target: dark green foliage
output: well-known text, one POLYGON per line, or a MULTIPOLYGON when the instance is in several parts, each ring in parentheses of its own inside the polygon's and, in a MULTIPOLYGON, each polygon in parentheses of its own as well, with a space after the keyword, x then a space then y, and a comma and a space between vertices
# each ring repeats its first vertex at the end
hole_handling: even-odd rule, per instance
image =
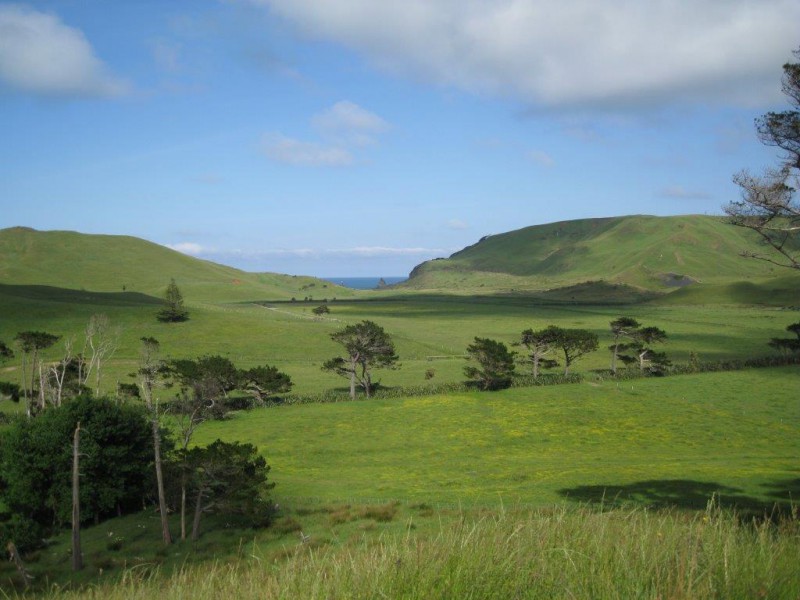
POLYGON ((475 382, 483 390, 496 390, 510 387, 513 381, 514 369, 514 353, 508 350, 505 344, 491 339, 476 337, 473 343, 467 347, 468 360, 476 361, 479 366, 468 365, 464 367, 464 372, 467 377, 475 382))
POLYGON ((330 313, 330 309, 329 308, 326 304, 323 304, 311 310, 316 315, 321 316, 321 315, 330 313))
POLYGON ((796 338, 772 338, 768 344, 771 347, 785 354, 800 353, 800 322, 786 326, 786 331, 796 334, 796 338))
POLYGON ((635 329, 627 335, 632 341, 626 344, 620 344, 620 350, 630 353, 619 356, 626 365, 637 363, 640 371, 647 369, 656 374, 661 374, 670 363, 663 352, 657 352, 651 347, 655 344, 662 343, 667 339, 667 334, 658 327, 644 327, 635 329))
POLYGON ((157 313, 157 319, 162 322, 180 322, 188 320, 189 316, 188 310, 184 306, 184 302, 183 297, 174 279, 172 279, 165 292, 165 297, 166 307, 157 313))
POLYGON ((289 392, 293 384, 289 375, 280 371, 274 366, 265 365, 246 370, 240 371, 239 375, 240 379, 239 387, 243 390, 251 394, 258 404, 262 404, 276 394, 289 392))
POLYGON ((213 398, 226 395, 238 387, 240 375, 233 363, 227 358, 218 355, 201 357, 195 360, 187 359, 170 360, 167 364, 171 376, 176 379, 183 388, 188 388, 199 385, 204 387, 206 395, 213 398))
POLYGON ((152 451, 150 445, 150 427, 143 411, 139 407, 118 404, 106 399, 80 397, 67 402, 63 406, 49 409, 36 418, 16 421, 3 435, 0 445, 0 497, 8 513, 2 534, 5 539, 13 539, 18 546, 25 548, 36 546, 43 535, 51 532, 69 522, 71 514, 71 482, 72 436, 77 423, 81 422, 81 513, 83 521, 97 521, 121 511, 139 510, 152 487, 152 451))
POLYGON ((13 402, 19 402, 21 395, 21 391, 19 386, 15 384, 7 382, 0 382, 0 398, 5 397, 9 399, 13 402))
POLYGON ((371 321, 366 320, 354 325, 350 325, 338 332, 331 334, 331 339, 343 346, 347 357, 337 357, 324 362, 321 369, 333 372, 350 380, 350 396, 354 399, 356 383, 363 388, 369 398, 373 387, 370 370, 374 368, 393 368, 398 360, 392 340, 382 327, 371 321))
POLYGON ((619 356, 619 350, 622 339, 630 337, 632 333, 640 327, 640 323, 634 318, 622 316, 610 322, 610 326, 613 337, 613 343, 609 348, 612 353, 611 370, 615 375, 617 372, 617 360, 619 356))
POLYGON ((2 341, 0 339, 0 363, 7 359, 12 358, 14 354, 12 350, 2 341))
POLYGON ((206 447, 196 447, 186 452, 185 463, 192 475, 191 495, 196 503, 192 538, 196 539, 199 533, 200 518, 203 513, 217 513, 226 515, 226 519, 237 518, 251 526, 266 526, 273 520, 275 510, 269 494, 274 485, 267 478, 270 468, 255 446, 238 442, 228 443, 218 440, 206 447))
POLYGON ((551 343, 563 353, 565 366, 564 375, 569 375, 570 366, 585 354, 597 350, 598 346, 598 339, 597 335, 587 330, 579 329, 567 329, 551 326, 550 329, 553 340, 551 343))
POLYGON ((533 379, 538 378, 541 368, 552 368, 558 365, 557 361, 546 357, 556 348, 554 343, 557 338, 557 334, 558 330, 552 326, 542 330, 536 331, 528 329, 521 333, 521 338, 517 345, 524 346, 528 352, 527 361, 531 363, 533 379))

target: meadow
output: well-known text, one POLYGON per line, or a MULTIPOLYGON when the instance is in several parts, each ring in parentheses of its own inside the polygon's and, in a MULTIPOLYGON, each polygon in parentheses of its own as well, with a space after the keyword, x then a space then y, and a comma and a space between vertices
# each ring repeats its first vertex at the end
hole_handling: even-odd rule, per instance
MULTIPOLYGON (((377 378, 385 386, 414 386, 462 381, 465 349, 475 336, 492 338, 511 344, 518 340, 521 330, 555 325, 592 330, 600 337, 600 349, 576 363, 577 372, 608 368, 610 355, 605 348, 611 341, 608 322, 623 314, 666 330, 668 339, 663 349, 674 363, 685 363, 693 351, 702 362, 773 354, 767 343, 770 338, 783 336, 786 325, 797 320, 797 312, 775 306, 731 304, 674 304, 658 301, 628 305, 546 304, 525 296, 461 296, 360 292, 361 300, 330 300, 331 314, 319 318, 311 312, 318 302, 267 301, 215 303, 187 300, 191 320, 184 323, 167 324, 156 322, 157 298, 141 294, 85 292, 27 286, 0 286, 0 339, 10 343, 17 332, 36 329, 79 340, 91 314, 105 313, 119 330, 119 347, 107 368, 103 389, 112 393, 118 381, 132 381, 128 375, 136 370, 141 336, 159 339, 163 358, 191 358, 215 353, 231 359, 237 366, 245 368, 268 363, 290 374, 295 384, 294 392, 303 394, 344 387, 345 381, 321 370, 321 364, 341 350, 328 336, 346 325, 365 319, 374 320, 392 336, 401 360, 400 369, 377 372, 377 378), (435 376, 428 381, 424 374, 431 368, 435 376)), ((18 360, 0 367, 0 379, 17 381, 18 360)), ((45 357, 56 360, 62 348, 61 342, 46 352, 45 357)))
MULTIPOLYGON (((341 353, 329 334, 365 319, 377 322, 392 337, 400 357, 400 368, 375 372, 375 378, 397 397, 334 403, 283 404, 231 413, 226 420, 205 422, 194 435, 197 446, 219 439, 254 443, 270 465, 278 516, 272 527, 253 531, 210 515, 199 541, 160 546, 158 517, 151 509, 84 528, 85 570, 70 572, 68 535, 59 535, 25 558, 38 594, 57 597, 134 598, 138 597, 395 598, 587 597, 608 598, 796 598, 800 592, 800 541, 795 500, 800 491, 799 371, 796 366, 621 380, 609 378, 609 322, 624 314, 668 333, 664 350, 674 364, 742 359, 776 355, 766 344, 798 319, 796 276, 688 286, 665 295, 596 280, 554 290, 494 291, 481 287, 486 278, 445 271, 452 289, 423 292, 408 287, 377 292, 345 290, 306 278, 242 274, 212 265, 192 263, 183 288, 191 319, 182 323, 158 323, 162 277, 143 272, 124 292, 107 271, 86 269, 87 290, 33 285, 34 280, 61 286, 75 274, 60 273, 53 262, 42 280, 32 261, 12 283, 0 284, 0 340, 10 343, 20 330, 46 331, 81 342, 84 327, 92 314, 105 313, 118 330, 118 349, 105 368, 102 390, 109 394, 138 367, 140 337, 158 338, 163 359, 220 354, 241 368, 271 364, 292 376, 294 394, 313 398, 327 390, 345 390, 346 381, 320 369, 324 361, 341 353), (489 393, 467 390, 435 393, 434 387, 464 382, 465 348, 477 335, 513 344, 524 329, 550 326, 587 329, 599 335, 600 348, 575 364, 581 383, 511 389, 489 393), (311 311, 327 298, 331 313, 317 317, 311 311), (431 391, 418 396, 401 390, 427 386, 431 391)), ((0 565, 0 586, 11 595, 22 591, 18 573, 7 563, 0 565)), ((1 380, 18 383, 20 363, 18 357, 0 365, 1 380)), ((58 360, 62 342, 45 352, 45 360, 58 360)), ((19 412, 23 405, 1 401, 0 411, 19 412)), ((158 389, 161 399, 171 398, 175 389, 158 389)), ((132 247, 130 261, 143 252, 132 247)))

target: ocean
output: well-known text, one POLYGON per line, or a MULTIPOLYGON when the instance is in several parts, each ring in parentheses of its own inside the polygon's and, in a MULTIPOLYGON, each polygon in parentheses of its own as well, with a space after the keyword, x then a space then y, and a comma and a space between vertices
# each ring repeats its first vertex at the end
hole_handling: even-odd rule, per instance
MULTIPOLYGON (((378 277, 335 277, 321 278, 327 281, 353 289, 376 289, 381 278, 379 275, 378 277)), ((391 285, 397 283, 407 280, 407 276, 383 276, 382 278, 387 285, 391 285)))

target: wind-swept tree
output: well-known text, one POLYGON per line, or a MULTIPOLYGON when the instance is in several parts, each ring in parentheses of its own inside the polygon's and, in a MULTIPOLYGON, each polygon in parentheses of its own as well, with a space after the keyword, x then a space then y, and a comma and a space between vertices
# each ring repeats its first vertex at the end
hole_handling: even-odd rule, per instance
POLYGON ((655 351, 652 347, 655 344, 659 344, 664 343, 667 338, 665 331, 657 327, 642 327, 634 331, 631 335, 632 342, 619 347, 625 351, 632 351, 633 355, 626 355, 625 362, 636 362, 641 372, 648 368, 653 372, 661 372, 669 363, 664 353, 655 351))
POLYGON ((620 346, 623 339, 628 338, 640 327, 640 323, 634 318, 622 316, 610 322, 610 326, 613 337, 613 344, 608 348, 612 352, 611 367, 611 371, 615 376, 617 373, 617 363, 620 346))
MULTIPOLYGON (((783 163, 780 167, 767 170, 763 175, 752 175, 744 170, 734 176, 733 180, 741 189, 741 199, 724 207, 732 224, 754 230, 771 252, 766 254, 746 251, 741 255, 785 267, 800 269, 800 205, 795 197, 800 173, 800 100, 800 63, 788 63, 783 66, 782 90, 788 98, 792 109, 778 112, 769 112, 756 120, 756 131, 763 144, 779 148, 784 152, 783 163)), ((793 53, 800 59, 800 48, 793 53)))
POLYGON ((511 387, 515 368, 514 361, 514 353, 510 351, 504 343, 491 339, 475 337, 474 342, 467 347, 467 359, 475 362, 478 366, 470 365, 464 366, 464 372, 467 377, 477 383, 482 390, 496 390, 511 387))
POLYGON ((588 353, 597 350, 598 346, 598 339, 597 335, 587 330, 579 329, 567 329, 556 327, 552 327, 554 338, 554 346, 563 352, 565 366, 564 375, 569 375, 570 367, 583 356, 588 353))
POLYGON ((533 377, 537 380, 541 368, 552 368, 558 365, 556 360, 547 357, 556 349, 555 342, 557 335, 558 329, 551 326, 548 328, 536 331, 529 329, 522 332, 520 341, 516 344, 523 346, 527 349, 527 356, 526 361, 531 363, 533 377))
POLYGON ((372 321, 366 320, 354 325, 349 325, 342 330, 331 334, 331 339, 343 346, 345 351, 345 356, 331 359, 325 362, 322 367, 323 370, 330 371, 350 380, 350 397, 354 400, 356 385, 362 387, 369 399, 373 385, 371 377, 371 370, 378 368, 394 368, 398 360, 394 345, 390 337, 382 328, 372 321))
POLYGON ((183 297, 174 279, 171 280, 167 287, 164 298, 166 304, 165 308, 158 312, 157 319, 162 322, 180 322, 188 320, 189 316, 188 310, 185 308, 183 297))
POLYGON ((240 371, 240 388, 252 395, 257 404, 264 404, 268 398, 277 394, 289 392, 293 384, 289 375, 280 371, 274 366, 265 365, 246 370, 240 371))

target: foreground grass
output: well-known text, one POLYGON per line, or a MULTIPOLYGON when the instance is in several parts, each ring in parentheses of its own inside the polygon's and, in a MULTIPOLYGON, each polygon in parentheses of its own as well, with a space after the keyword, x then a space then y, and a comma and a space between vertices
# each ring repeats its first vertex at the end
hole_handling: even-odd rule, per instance
POLYGON ((281 556, 262 556, 256 543, 242 546, 238 558, 185 567, 167 576, 156 570, 130 569, 117 580, 74 591, 54 590, 45 597, 115 599, 152 598, 239 599, 392 598, 503 598, 797 598, 800 593, 800 573, 797 569, 800 541, 797 521, 744 523, 734 515, 711 508, 696 514, 626 510, 604 512, 563 507, 534 511, 498 510, 439 516, 439 526, 429 533, 416 533, 413 517, 408 519, 402 533, 355 536, 342 545, 331 542, 286 545, 281 556))

